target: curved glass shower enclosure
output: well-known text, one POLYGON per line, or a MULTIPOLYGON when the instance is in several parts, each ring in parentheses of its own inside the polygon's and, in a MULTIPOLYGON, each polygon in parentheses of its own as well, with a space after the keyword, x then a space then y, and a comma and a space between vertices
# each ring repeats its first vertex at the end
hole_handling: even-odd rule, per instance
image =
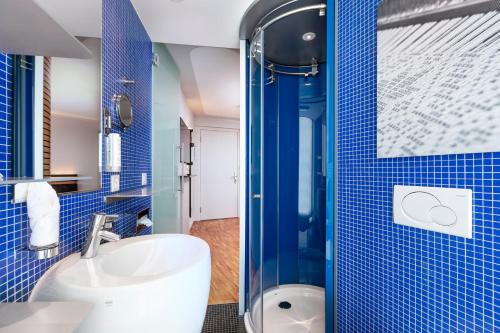
POLYGON ((245 316, 246 331, 255 333, 306 332, 324 333, 325 329, 325 238, 326 216, 326 36, 326 5, 317 1, 298 0, 292 1, 269 1, 263 0, 254 3, 246 13, 242 23, 241 30, 248 41, 248 63, 249 141, 248 164, 249 181, 248 192, 249 217, 248 221, 249 243, 247 312, 245 316))

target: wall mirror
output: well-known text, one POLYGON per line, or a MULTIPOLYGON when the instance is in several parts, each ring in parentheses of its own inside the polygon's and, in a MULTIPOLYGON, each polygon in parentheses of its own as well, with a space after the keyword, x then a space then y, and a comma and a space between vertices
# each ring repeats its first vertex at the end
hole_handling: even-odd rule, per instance
POLYGON ((378 8, 377 57, 377 154, 378 158, 409 156, 419 156, 500 151, 500 62, 498 56, 500 45, 500 30, 497 25, 500 20, 500 2, 496 1, 386 0, 378 8))
POLYGON ((123 94, 115 94, 112 99, 114 102, 115 113, 117 114, 123 128, 127 128, 132 124, 133 118, 133 111, 131 102, 127 95, 123 94))
POLYGON ((58 193, 88 191, 101 189, 101 145, 102 141, 101 88, 101 5, 92 0, 87 16, 85 24, 71 17, 72 10, 64 10, 61 6, 70 6, 60 2, 48 1, 43 8, 49 14, 90 51, 91 55, 85 58, 73 58, 32 55, 14 56, 14 112, 13 177, 51 178, 64 177, 64 181, 49 181, 58 193))

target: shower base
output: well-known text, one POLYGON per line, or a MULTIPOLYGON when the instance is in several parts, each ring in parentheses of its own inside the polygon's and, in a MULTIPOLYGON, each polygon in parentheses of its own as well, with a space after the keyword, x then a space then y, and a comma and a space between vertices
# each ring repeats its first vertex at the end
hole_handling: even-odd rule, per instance
MULTIPOLYGON (((263 329, 263 333, 325 333, 325 292, 323 288, 307 285, 293 284, 295 285, 284 285, 271 289, 265 291, 263 297, 264 301, 263 314, 264 312, 263 329)), ((245 326, 248 333, 261 333, 254 324, 260 323, 260 300, 254 305, 252 316, 248 311, 245 315, 245 326)))

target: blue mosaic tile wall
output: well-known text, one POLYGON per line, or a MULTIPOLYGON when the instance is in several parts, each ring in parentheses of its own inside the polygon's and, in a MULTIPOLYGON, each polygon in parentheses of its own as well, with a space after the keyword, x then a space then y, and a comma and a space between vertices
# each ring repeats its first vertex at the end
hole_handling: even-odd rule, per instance
POLYGON ((377 0, 338 0, 339 29, 338 42, 338 167, 339 171, 338 216, 338 332, 500 332, 500 153, 463 154, 426 157, 376 159, 376 36, 377 0), (473 240, 392 224, 392 193, 394 184, 465 188, 473 190, 473 240))
MULTIPOLYGON (((129 0, 103 0, 103 25, 102 70, 103 84, 102 99, 103 107, 112 108, 111 96, 115 93, 125 93, 129 95, 134 107, 134 123, 126 132, 119 129, 112 130, 122 133, 122 159, 121 190, 141 187, 141 173, 146 172, 151 183, 151 64, 152 44, 132 5, 129 0), (129 87, 125 87, 116 81, 124 76, 137 80, 135 84, 129 87)), ((11 204, 13 186, 0 186, 0 302, 26 301, 38 278, 52 265, 67 255, 80 251, 92 213, 100 211, 121 215, 114 230, 124 236, 131 236, 135 230, 137 212, 151 207, 151 200, 147 198, 128 200, 109 205, 103 204, 103 196, 110 193, 110 175, 104 172, 102 191, 61 196, 60 255, 53 259, 42 261, 36 261, 25 258, 17 251, 28 244, 29 223, 25 204, 11 204)), ((5 54, 0 54, 0 172, 6 176, 11 176, 12 115, 12 57, 5 54)), ((142 233, 151 233, 150 228, 142 233)))

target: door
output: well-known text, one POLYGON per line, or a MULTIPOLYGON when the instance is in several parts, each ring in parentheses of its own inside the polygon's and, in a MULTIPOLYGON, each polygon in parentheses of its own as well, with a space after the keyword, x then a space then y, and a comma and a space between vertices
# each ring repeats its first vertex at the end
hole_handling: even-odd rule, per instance
POLYGON ((238 135, 238 131, 220 130, 207 130, 203 129, 200 131, 201 165, 201 199, 200 214, 201 220, 206 220, 238 217, 238 164, 239 158, 238 135))
POLYGON ((153 50, 160 60, 158 64, 153 66, 153 87, 152 132, 153 154, 152 158, 153 166, 153 174, 152 185, 155 190, 152 199, 152 208, 154 220, 153 233, 181 233, 180 204, 180 179, 178 172, 180 142, 179 116, 177 110, 179 109, 181 92, 180 87, 177 82, 178 78, 174 75, 175 71, 175 64, 169 60, 169 55, 164 44, 154 43, 153 50))
POLYGON ((249 161, 248 167, 249 177, 248 195, 249 197, 249 270, 248 274, 249 286, 249 309, 253 328, 255 332, 259 333, 263 332, 263 290, 262 286, 263 278, 263 246, 264 242, 262 193, 263 187, 263 150, 264 138, 263 134, 264 108, 264 83, 265 77, 264 66, 260 66, 264 61, 264 32, 260 31, 255 37, 250 46, 249 99, 249 145, 250 151, 248 155, 249 161))

